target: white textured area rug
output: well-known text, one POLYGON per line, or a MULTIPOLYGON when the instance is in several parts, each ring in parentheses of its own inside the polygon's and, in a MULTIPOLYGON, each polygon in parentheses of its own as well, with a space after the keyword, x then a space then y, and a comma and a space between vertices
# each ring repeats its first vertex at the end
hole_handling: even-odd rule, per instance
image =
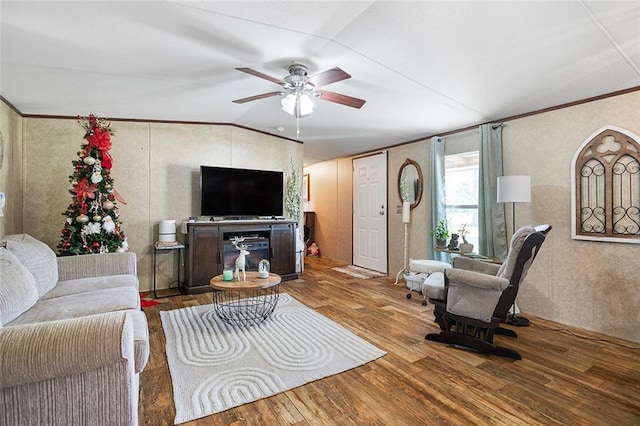
POLYGON ((349 370, 383 356, 384 352, 331 320, 301 304, 286 293, 282 293, 275 310, 269 318, 260 324, 246 327, 236 327, 228 325, 219 319, 211 306, 200 306, 168 311, 160 313, 166 340, 166 353, 172 381, 176 411, 175 424, 182 423, 276 394, 325 377, 349 370))
POLYGON ((330 268, 338 272, 344 273, 357 278, 363 279, 367 279, 385 276, 386 275, 379 272, 352 265, 341 267, 336 267, 330 268))

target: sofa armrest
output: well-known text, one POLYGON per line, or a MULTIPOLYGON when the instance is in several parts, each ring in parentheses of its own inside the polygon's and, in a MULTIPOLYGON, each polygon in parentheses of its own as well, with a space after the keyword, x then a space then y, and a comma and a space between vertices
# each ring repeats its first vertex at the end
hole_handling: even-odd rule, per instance
POLYGON ((126 312, 120 311, 79 318, 13 326, 0 327, 0 389, 34 383, 56 378, 79 374, 113 364, 128 363, 130 373, 134 374, 134 341, 132 320, 126 312))
POLYGON ((131 274, 129 275, 137 275, 136 255, 132 252, 116 253, 92 254, 77 256, 63 256, 57 258, 59 279, 61 281, 84 278, 89 278, 99 276, 131 274))
POLYGON ((501 265, 499 264, 484 261, 461 256, 454 258, 454 268, 467 270, 495 276, 497 273, 501 265))

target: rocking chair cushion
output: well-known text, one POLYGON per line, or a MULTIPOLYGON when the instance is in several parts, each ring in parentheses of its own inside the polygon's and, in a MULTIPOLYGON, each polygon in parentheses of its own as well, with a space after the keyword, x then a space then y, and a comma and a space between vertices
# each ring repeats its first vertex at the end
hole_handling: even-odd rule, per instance
POLYGON ((466 286, 459 284, 450 284, 447 296, 447 312, 456 315, 462 316, 479 320, 487 323, 490 322, 494 312, 494 309, 503 291, 495 289, 484 289, 466 286))
POLYGON ((461 269, 469 271, 473 271, 494 276, 496 276, 501 264, 492 263, 481 260, 464 257, 460 256, 453 259, 453 264, 455 269, 461 269))
POLYGON ((502 291, 508 287, 509 283, 507 279, 473 271, 462 270, 454 268, 446 271, 446 275, 449 279, 449 282, 455 282, 481 289, 496 290, 502 291))
POLYGON ((448 280, 447 307, 447 311, 453 314, 467 317, 479 320, 485 322, 490 322, 499 299, 504 289, 510 285, 507 279, 470 271, 451 269, 446 272, 448 280))
MULTIPOLYGON (((525 241, 528 236, 536 232, 536 228, 529 226, 524 226, 515 232, 511 239, 509 252, 507 258, 503 263, 497 273, 498 276, 508 279, 510 279, 513 274, 518 256, 525 241)), ((531 263, 530 261, 525 267, 522 275, 525 276, 531 263)))

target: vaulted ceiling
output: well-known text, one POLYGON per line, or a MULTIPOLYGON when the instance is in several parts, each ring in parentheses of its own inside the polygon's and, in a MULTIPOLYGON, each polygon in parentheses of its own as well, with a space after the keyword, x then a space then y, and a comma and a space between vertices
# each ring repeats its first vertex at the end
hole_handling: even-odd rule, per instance
POLYGON ((469 126, 640 86, 640 1, 496 1, 334 1, 201 1, 17 2, 1 0, 1 43, 0 94, 21 112, 30 115, 84 115, 91 112, 110 118, 230 123, 305 142, 305 163, 360 153, 469 126), (234 70, 243 66, 280 79, 287 75, 286 67, 294 61, 307 65, 311 75, 339 66, 353 77, 324 87, 328 90, 367 100, 361 110, 317 99, 313 114, 298 120, 281 110, 278 96, 235 105, 232 100, 281 89, 275 83, 234 70))

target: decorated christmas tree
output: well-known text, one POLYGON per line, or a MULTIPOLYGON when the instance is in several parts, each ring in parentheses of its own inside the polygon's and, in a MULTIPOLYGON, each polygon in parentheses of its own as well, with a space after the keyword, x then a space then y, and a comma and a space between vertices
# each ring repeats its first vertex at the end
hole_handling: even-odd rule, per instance
POLYGON ((72 196, 71 204, 63 214, 66 218, 60 242, 57 247, 61 255, 70 255, 126 251, 128 247, 125 235, 122 231, 116 202, 126 203, 113 187, 113 180, 111 176, 112 158, 109 153, 112 146, 111 137, 115 132, 110 128, 110 123, 91 114, 87 117, 79 117, 78 121, 85 130, 84 140, 81 149, 77 154, 79 158, 72 161, 73 171, 69 178, 72 187, 69 191, 72 196))

